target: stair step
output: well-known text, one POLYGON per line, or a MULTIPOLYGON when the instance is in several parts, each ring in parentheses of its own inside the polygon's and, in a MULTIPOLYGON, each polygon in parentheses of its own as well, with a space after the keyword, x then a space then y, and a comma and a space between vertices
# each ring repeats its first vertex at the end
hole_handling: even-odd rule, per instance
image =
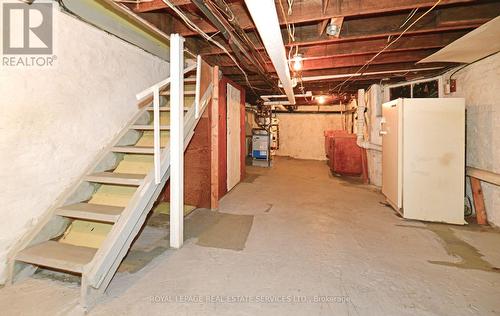
POLYGON ((91 182, 121 185, 140 186, 145 176, 146 175, 123 173, 103 172, 94 173, 86 176, 85 181, 91 182))
MULTIPOLYGON (((152 125, 134 125, 130 128, 132 129, 139 130, 154 130, 154 126, 152 125)), ((160 128, 160 130, 170 130, 170 125, 161 125, 160 128)))
POLYGON ((187 83, 196 83, 196 77, 194 76, 192 77, 184 78, 184 82, 187 83))
MULTIPOLYGON (((168 106, 161 106, 163 107, 159 107, 159 108, 161 112, 168 112, 170 111, 170 107, 168 106)), ((151 106, 146 109, 149 111, 151 111, 155 110, 151 106)), ((184 107, 184 111, 188 111, 189 109, 189 107, 184 107)))
MULTIPOLYGON (((112 148, 112 152, 119 153, 140 154, 154 154, 154 150, 153 147, 137 146, 116 146, 112 148)), ((162 150, 165 147, 161 147, 162 150)))
MULTIPOLYGON (((194 90, 186 90, 185 92, 184 90, 184 95, 195 95, 196 93, 196 91, 194 90)), ((170 95, 170 91, 164 91, 166 92, 161 92, 160 95, 165 96, 166 96, 170 95)))
POLYGON ((56 212, 57 215, 73 218, 84 219, 96 221, 109 222, 113 223, 117 221, 124 209, 125 208, 120 207, 105 205, 86 203, 75 203, 77 204, 67 205, 60 208, 56 212))
POLYGON ((25 249, 18 253, 16 260, 32 264, 78 273, 83 273, 83 267, 92 260, 97 250, 98 249, 73 245, 54 241, 47 241, 25 249))

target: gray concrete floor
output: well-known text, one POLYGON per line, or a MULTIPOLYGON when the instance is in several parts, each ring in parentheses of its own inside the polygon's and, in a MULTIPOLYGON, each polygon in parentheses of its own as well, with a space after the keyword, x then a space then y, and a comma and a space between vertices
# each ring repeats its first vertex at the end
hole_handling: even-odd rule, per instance
MULTIPOLYGON (((228 239, 246 237, 242 250, 225 249, 224 233, 227 227, 212 228, 212 243, 199 243, 199 235, 193 234, 181 250, 167 250, 154 258, 142 270, 132 273, 119 273, 111 283, 107 296, 89 315, 373 315, 500 315, 500 272, 494 267, 500 267, 500 234, 495 229, 472 226, 462 227, 403 220, 391 209, 381 204, 383 197, 375 188, 331 176, 324 162, 279 158, 272 169, 249 167, 247 179, 221 200, 220 212, 238 215, 254 216, 249 234, 242 228, 228 229, 228 239)), ((43 278, 31 278, 0 290, 1 315, 64 315, 70 313, 78 299, 78 284, 43 278)))

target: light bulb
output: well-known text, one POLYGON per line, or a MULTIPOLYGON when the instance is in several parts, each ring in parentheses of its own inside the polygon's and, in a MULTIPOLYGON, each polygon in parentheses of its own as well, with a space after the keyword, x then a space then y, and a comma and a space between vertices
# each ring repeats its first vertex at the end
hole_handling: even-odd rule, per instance
POLYGON ((318 103, 320 104, 324 104, 326 100, 324 96, 320 96, 316 99, 318 99, 318 103))
POLYGON ((293 58, 293 67, 294 71, 300 71, 302 69, 303 63, 303 59, 302 54, 296 54, 293 58))

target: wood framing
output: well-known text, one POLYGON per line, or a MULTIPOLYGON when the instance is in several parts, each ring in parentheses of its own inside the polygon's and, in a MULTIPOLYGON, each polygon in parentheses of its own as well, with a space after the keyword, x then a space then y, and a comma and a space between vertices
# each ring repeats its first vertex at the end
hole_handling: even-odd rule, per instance
POLYGON ((170 226, 170 247, 175 248, 180 248, 183 243, 184 201, 184 109, 184 80, 183 69, 184 65, 183 48, 184 39, 179 34, 172 34, 170 38, 170 78, 171 76, 170 95, 170 226))
POLYGON ((214 89, 212 94, 210 119, 211 125, 211 171, 211 198, 210 207, 213 211, 218 208, 219 194, 219 163, 218 165, 219 157, 219 89, 219 67, 215 66, 213 70, 213 78, 212 80, 214 89))

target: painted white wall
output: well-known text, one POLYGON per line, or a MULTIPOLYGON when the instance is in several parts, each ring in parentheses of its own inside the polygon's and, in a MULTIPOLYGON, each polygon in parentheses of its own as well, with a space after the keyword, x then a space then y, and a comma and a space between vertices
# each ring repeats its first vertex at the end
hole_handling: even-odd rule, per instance
POLYGON ((0 283, 4 282, 6 255, 11 246, 36 223, 37 219, 49 208, 63 190, 79 178, 103 147, 108 144, 138 110, 134 94, 169 75, 168 63, 89 25, 58 11, 58 24, 54 32, 57 42, 57 66, 49 69, 27 69, 5 68, 0 71, 0 219, 0 283))
MULTIPOLYGON (((379 133, 380 131, 380 123, 382 116, 382 96, 383 98, 382 90, 380 85, 372 85, 365 94, 366 98, 367 114, 368 135, 368 139, 371 143, 382 146, 382 138, 379 133)), ((382 155, 381 151, 370 149, 367 152, 368 174, 370 183, 381 188, 382 184, 382 155)))
MULTIPOLYGON (((497 54, 466 67, 458 72, 453 76, 457 81, 457 91, 446 97, 465 97, 467 114, 466 129, 467 133, 466 156, 466 162, 469 166, 500 173, 500 57, 500 53, 497 54)), ((500 226, 500 187, 482 182, 488 221, 496 226, 500 226)), ((448 79, 453 71, 444 75, 444 80, 448 79)))
POLYGON ((331 129, 342 129, 341 116, 336 114, 293 114, 281 113, 277 115, 279 122, 280 147, 277 151, 277 156, 288 156, 301 159, 326 160, 324 146, 324 136, 323 131, 331 129))

